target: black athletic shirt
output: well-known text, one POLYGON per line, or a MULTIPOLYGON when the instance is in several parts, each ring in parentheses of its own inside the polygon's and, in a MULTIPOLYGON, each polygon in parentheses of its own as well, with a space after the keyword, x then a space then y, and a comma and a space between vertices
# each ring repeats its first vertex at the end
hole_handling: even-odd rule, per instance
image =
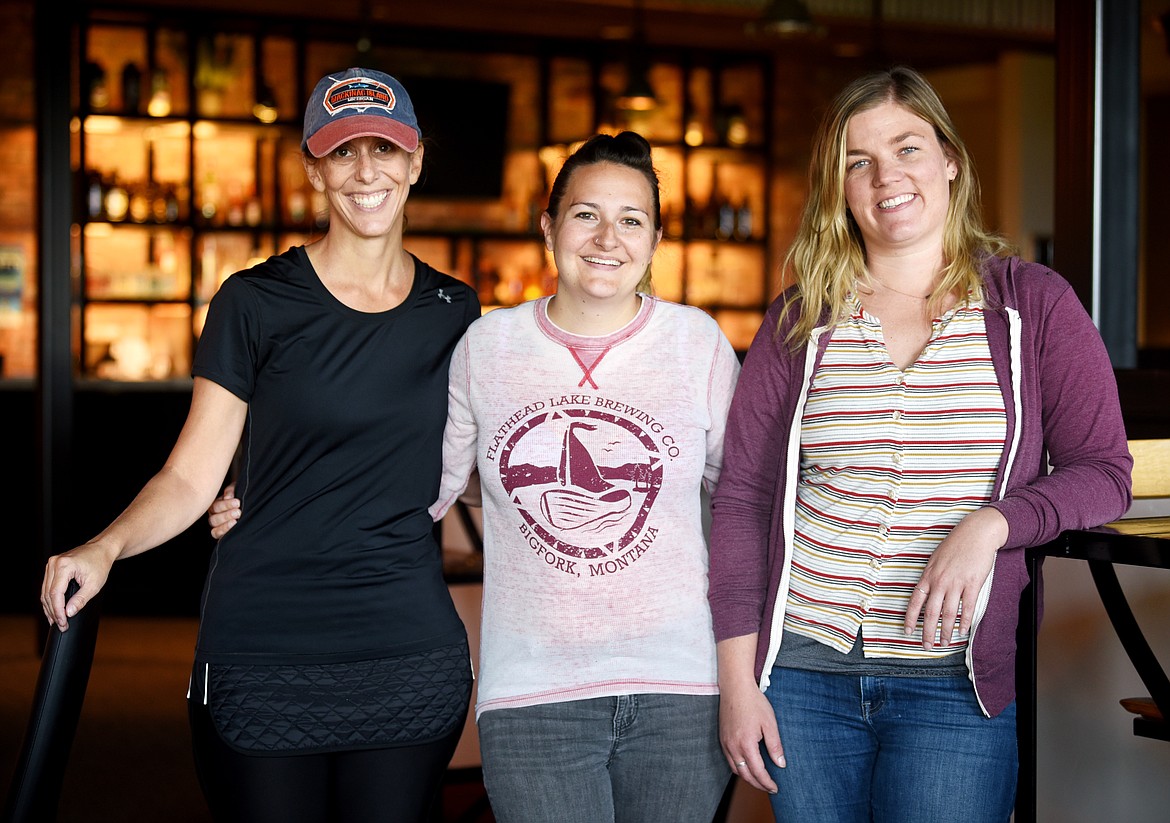
POLYGON ((386 312, 366 313, 346 307, 323 286, 301 246, 228 278, 211 302, 194 361, 193 374, 213 381, 249 403, 237 489, 243 516, 214 549, 204 592, 196 659, 202 663, 312 663, 381 658, 437 648, 463 639, 464 629, 450 601, 427 509, 436 497, 441 469, 441 444, 447 410, 448 368, 451 350, 481 310, 473 289, 415 259, 414 285, 404 303, 386 312))

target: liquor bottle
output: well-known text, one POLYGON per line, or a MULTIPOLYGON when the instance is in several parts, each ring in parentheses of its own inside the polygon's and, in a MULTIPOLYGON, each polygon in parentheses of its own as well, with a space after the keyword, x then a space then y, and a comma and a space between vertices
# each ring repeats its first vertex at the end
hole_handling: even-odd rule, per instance
POLYGON ((744 197, 740 202, 736 210, 735 229, 735 239, 743 241, 750 240, 753 234, 754 228, 754 217, 749 197, 744 197))
POLYGON ((142 72, 133 61, 128 61, 124 66, 121 73, 121 89, 123 110, 128 114, 137 115, 140 111, 142 84, 142 72))
POLYGON ((208 170, 205 176, 200 193, 200 215, 209 223, 216 222, 218 217, 221 222, 223 217, 220 213, 220 189, 214 171, 208 170))
POLYGON ((128 211, 131 221, 138 223, 145 223, 151 218, 151 200, 147 184, 140 183, 127 186, 129 201, 128 211))
POLYGON ((112 221, 119 222, 125 220, 129 209, 130 198, 126 189, 115 176, 111 178, 110 184, 106 190, 104 198, 104 208, 107 218, 112 221))
POLYGON ((683 220, 685 231, 685 236, 689 239, 694 239, 700 237, 701 222, 700 208, 695 199, 688 193, 684 199, 684 215, 683 220))
POLYGON ((307 199, 303 190, 299 187, 294 187, 289 190, 286 200, 287 216, 291 224, 295 226, 301 226, 306 222, 307 212, 307 199))
POLYGON ((707 201, 701 212, 701 226, 700 237, 711 239, 718 237, 720 225, 720 207, 719 196, 718 163, 711 163, 710 184, 707 201))
POLYGON ((91 219, 100 219, 104 216, 105 200, 105 182, 100 172, 96 170, 91 170, 87 177, 86 200, 86 208, 87 216, 91 219))
POLYGON ((149 188, 150 216, 151 221, 157 223, 162 223, 167 222, 167 209, 166 190, 164 186, 156 182, 152 182, 149 188))
POLYGON ((227 192, 226 221, 228 225, 235 226, 243 225, 245 220, 245 202, 242 185, 237 181, 232 181, 227 186, 227 192))
POLYGON ((165 208, 166 222, 174 222, 178 220, 180 216, 180 206, 179 197, 176 188, 172 183, 165 187, 165 193, 164 195, 166 204, 165 208))
POLYGON ((95 61, 90 61, 87 65, 88 93, 89 107, 95 111, 104 111, 110 103, 108 82, 105 69, 101 64, 95 61))
POLYGON ((244 220, 247 225, 253 227, 260 225, 263 219, 263 207, 260 199, 254 191, 251 196, 246 200, 244 207, 244 220))
POLYGON ((147 105, 148 114, 154 117, 165 117, 171 113, 171 98, 169 80, 165 71, 161 69, 155 69, 151 77, 151 95, 147 105))
POLYGON ((717 200, 717 221, 716 238, 722 240, 730 240, 735 236, 738 211, 729 199, 720 194, 717 200))

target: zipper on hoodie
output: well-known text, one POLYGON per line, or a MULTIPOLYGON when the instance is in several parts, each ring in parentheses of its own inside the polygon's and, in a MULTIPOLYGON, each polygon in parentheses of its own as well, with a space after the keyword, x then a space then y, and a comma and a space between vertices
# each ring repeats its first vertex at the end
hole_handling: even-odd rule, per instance
MULTIPOLYGON (((1021 361, 1021 319, 1018 311, 1006 306, 1004 310, 1008 318, 1009 332, 1012 402, 1015 423, 1009 444, 1007 457, 997 499, 1002 500, 1005 495, 1021 437, 1022 421, 1021 378, 1019 365, 1021 361)), ((977 629, 986 611, 995 574, 995 562, 978 595, 968 641, 965 658, 969 678, 973 685, 978 704, 985 717, 991 717, 981 696, 975 674, 973 653, 977 629)))

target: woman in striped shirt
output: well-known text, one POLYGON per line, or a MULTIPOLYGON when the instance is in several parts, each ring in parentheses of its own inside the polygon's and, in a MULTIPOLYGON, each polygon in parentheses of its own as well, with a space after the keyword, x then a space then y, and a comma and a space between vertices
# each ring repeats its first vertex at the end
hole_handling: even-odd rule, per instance
POLYGON ((1099 336, 1068 283, 1047 268, 1011 256, 1004 241, 981 227, 978 183, 971 160, 933 88, 910 68, 864 76, 844 89, 830 108, 814 142, 810 196, 788 262, 797 284, 774 303, 747 356, 728 420, 723 474, 715 498, 709 593, 719 653, 721 740, 729 764, 749 783, 770 793, 777 820, 871 821, 1008 820, 1013 808, 1017 767, 1014 690, 1015 631, 1020 593, 1028 582, 1023 549, 1051 539, 1064 529, 1098 525, 1122 514, 1130 502, 1129 458, 1112 369, 1099 336))

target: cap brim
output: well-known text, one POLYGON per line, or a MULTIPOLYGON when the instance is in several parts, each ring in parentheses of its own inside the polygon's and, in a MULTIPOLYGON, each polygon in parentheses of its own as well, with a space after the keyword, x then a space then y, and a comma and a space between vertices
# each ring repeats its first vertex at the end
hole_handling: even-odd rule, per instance
POLYGON ((382 137, 389 140, 409 152, 415 151, 419 143, 418 133, 411 127, 381 115, 353 115, 329 123, 321 128, 306 141, 306 145, 311 155, 319 158, 324 156, 349 140, 361 137, 382 137))

